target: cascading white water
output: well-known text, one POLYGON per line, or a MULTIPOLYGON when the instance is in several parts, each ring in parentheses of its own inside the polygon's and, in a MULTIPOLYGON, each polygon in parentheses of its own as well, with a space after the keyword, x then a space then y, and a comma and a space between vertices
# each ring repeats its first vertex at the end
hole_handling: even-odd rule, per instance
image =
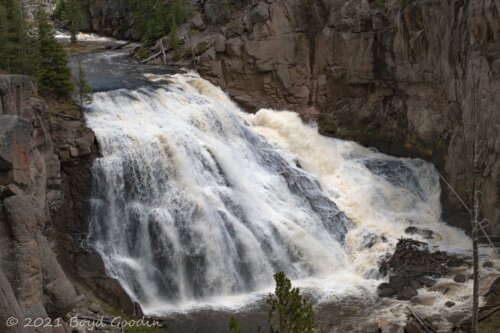
POLYGON ((261 110, 255 115, 243 114, 222 91, 194 74, 178 74, 159 78, 154 87, 96 93, 86 115, 88 124, 96 132, 102 155, 95 163, 93 170, 94 186, 89 241, 102 254, 109 274, 119 279, 123 286, 147 311, 154 312, 168 304, 179 307, 183 304, 212 297, 249 293, 272 285, 272 273, 283 270, 293 279, 313 278, 316 288, 319 281, 331 281, 341 271, 349 287, 376 277, 376 263, 409 225, 428 226, 445 238, 439 244, 459 248, 469 247, 464 234, 440 223, 439 181, 431 166, 420 160, 398 159, 374 152, 354 143, 322 137, 314 126, 303 124, 295 113, 261 110))
POLYGON ((169 302, 181 302, 210 296, 249 292, 271 284, 273 272, 283 270, 294 279, 314 275, 326 276, 345 263, 345 256, 342 246, 350 222, 334 203, 323 194, 316 179, 296 166, 294 161, 281 154, 248 127, 238 113, 235 105, 218 89, 197 77, 177 74, 164 88, 129 91, 120 90, 95 94, 91 110, 87 115, 88 124, 96 132, 103 157, 96 161, 93 172, 95 182, 90 227, 90 240, 103 255, 110 273, 119 278, 128 291, 148 309, 151 305, 169 302))

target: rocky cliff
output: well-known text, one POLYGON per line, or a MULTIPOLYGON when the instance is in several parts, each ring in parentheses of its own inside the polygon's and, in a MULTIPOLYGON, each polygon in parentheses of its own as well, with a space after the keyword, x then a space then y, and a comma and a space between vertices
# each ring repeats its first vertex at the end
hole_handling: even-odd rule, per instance
POLYGON ((28 77, 0 75, 0 166, 0 198, 2 214, 0 216, 0 289, 2 293, 0 300, 0 326, 3 331, 20 332, 18 327, 4 327, 8 316, 14 316, 22 321, 26 317, 60 317, 70 310, 76 298, 76 292, 60 266, 46 233, 51 227, 50 208, 62 199, 61 184, 60 161, 54 150, 54 146, 49 134, 49 126, 46 106, 36 97, 36 89, 28 77))
POLYGON ((97 151, 93 132, 85 127, 80 109, 68 103, 48 105, 37 96, 36 88, 30 77, 14 75, 0 75, 0 332, 30 332, 21 326, 6 327, 6 320, 12 316, 24 324, 24 318, 53 318, 64 317, 73 307, 79 294, 89 290, 106 300, 112 305, 133 313, 133 304, 116 281, 107 278, 100 257, 87 251, 82 243, 85 233, 84 215, 86 202, 91 184, 90 166, 97 151))
MULTIPOLYGON (((247 110, 254 111, 262 107, 295 110, 306 119, 316 120, 322 133, 341 138, 352 139, 391 154, 424 158, 433 162, 466 202, 470 202, 472 179, 472 155, 475 115, 480 139, 481 207, 484 216, 493 222, 488 229, 498 235, 500 229, 500 2, 493 0, 289 0, 248 1, 242 8, 234 8, 229 18, 221 22, 216 10, 217 0, 197 1, 191 20, 179 29, 179 38, 182 43, 181 50, 170 50, 167 36, 162 41, 167 52, 164 57, 159 43, 150 53, 158 56, 151 61, 196 68, 205 77, 219 85, 247 110)), ((468 224, 464 209, 453 194, 444 186, 444 217, 452 223, 466 228, 468 224)), ((88 0, 93 9, 88 20, 108 23, 116 19, 105 14, 108 1, 88 0)), ((96 31, 109 32, 109 24, 106 29, 93 25, 96 31)), ((133 29, 124 29, 122 37, 130 36, 133 29)))

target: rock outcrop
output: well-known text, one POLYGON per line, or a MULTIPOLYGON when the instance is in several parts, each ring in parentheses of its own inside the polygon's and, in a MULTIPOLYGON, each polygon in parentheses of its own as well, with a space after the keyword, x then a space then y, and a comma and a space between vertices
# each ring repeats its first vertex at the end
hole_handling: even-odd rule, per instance
POLYGON ((0 298, 0 327, 2 332, 24 332, 21 326, 5 327, 8 316, 15 316, 22 324, 25 317, 57 318, 67 313, 72 307, 76 299, 76 292, 58 262, 55 253, 46 233, 51 227, 50 206, 63 198, 60 185, 60 159, 54 152, 53 143, 51 139, 46 105, 36 97, 36 89, 29 77, 0 75, 0 159, 1 163, 0 176, 0 288, 4 296, 0 298))
POLYGON ((84 15, 83 26, 84 30, 97 32, 121 39, 129 39, 138 40, 142 37, 133 25, 134 21, 129 9, 127 0, 116 0, 112 1, 106 0, 80 0, 82 11, 84 15))
POLYGON ((93 132, 85 126, 80 109, 70 103, 49 105, 37 97, 36 87, 29 77, 16 75, 0 75, 0 332, 30 332, 28 328, 18 326, 6 327, 6 320, 12 316, 19 320, 20 325, 24 324, 24 318, 56 318, 65 316, 73 307, 81 290, 88 288, 115 307, 134 313, 134 304, 115 280, 107 278, 102 263, 93 259, 95 255, 86 251, 83 242, 86 230, 84 220, 85 208, 91 184, 91 165, 97 149, 93 132))
MULTIPOLYGON (((478 128, 481 183, 481 209, 484 217, 491 221, 489 232, 500 235, 500 6, 497 0, 380 0, 282 0, 251 2, 244 8, 235 9, 224 25, 212 17, 211 0, 206 0, 189 22, 179 29, 179 38, 183 44, 180 51, 169 50, 167 37, 161 39, 167 51, 166 64, 195 67, 202 75, 220 86, 247 110, 254 111, 264 107, 295 110, 306 119, 316 120, 322 133, 341 138, 351 139, 391 154, 424 158, 433 162, 465 201, 469 204, 472 184, 472 152, 475 122, 478 128)), ((469 223, 464 208, 443 183, 445 219, 466 229, 469 223)), ((158 53, 157 63, 163 62, 158 44, 150 53, 158 53)))

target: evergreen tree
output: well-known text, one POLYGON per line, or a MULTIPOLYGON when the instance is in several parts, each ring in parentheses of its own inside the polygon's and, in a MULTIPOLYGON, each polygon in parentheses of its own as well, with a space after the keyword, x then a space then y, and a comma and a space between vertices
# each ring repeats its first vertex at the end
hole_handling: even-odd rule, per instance
POLYGON ((177 26, 185 21, 187 17, 187 6, 185 1, 179 0, 127 0, 130 9, 134 18, 134 25, 136 29, 142 33, 144 45, 146 47, 152 46, 156 40, 170 33, 173 26, 172 21, 174 21, 176 26, 177 26))
POLYGON ((233 317, 231 317, 229 327, 230 333, 240 333, 239 325, 238 324, 237 320, 233 317))
POLYGON ((268 298, 267 302, 271 307, 268 320, 270 331, 272 333, 313 333, 314 315, 312 305, 303 298, 298 288, 291 288, 291 282, 286 276, 284 272, 278 272, 274 276, 276 282, 275 295, 270 294, 268 298), (273 325, 273 321, 277 321, 279 328, 275 329, 273 325), (277 318, 274 317, 277 313, 277 318))
POLYGON ((80 62, 79 67, 79 73, 78 80, 77 85, 78 83, 79 103, 80 107, 84 107, 84 104, 91 103, 92 101, 92 90, 86 78, 86 74, 80 62))
POLYGON ((64 7, 65 7, 65 14, 64 16, 69 28, 71 35, 71 43, 74 44, 77 42, 77 33, 82 27, 83 20, 80 7, 78 0, 67 0, 67 2, 64 7))
POLYGON ((30 49, 32 44, 27 33, 26 25, 22 18, 22 13, 23 9, 18 0, 3 0, 0 3, 0 68, 10 73, 29 74, 33 71, 33 63, 32 59, 28 59, 28 55, 31 54, 30 49))
MULTIPOLYGON (((273 275, 276 283, 275 294, 270 294, 266 302, 271 306, 268 317, 269 333, 314 333, 314 315, 312 306, 300 293, 300 289, 291 287, 291 282, 286 276, 284 272, 280 272, 273 275), (277 321, 278 329, 273 326, 277 321)), ((229 325, 230 333, 239 333, 240 331, 237 320, 232 316, 229 325)), ((262 332, 259 326, 257 332, 262 332)), ((323 333, 325 331, 319 330, 323 333)))
POLYGON ((174 18, 172 18, 172 22, 170 31, 169 36, 169 45, 172 49, 174 53, 173 57, 175 61, 179 60, 181 56, 180 52, 180 48, 179 41, 177 34, 177 26, 176 22, 174 18))
POLYGON ((54 12, 54 17, 62 21, 63 19, 64 21, 64 17, 66 10, 66 0, 59 0, 56 5, 54 12))
POLYGON ((36 16, 37 28, 37 34, 36 41, 38 48, 38 68, 35 75, 40 92, 44 95, 51 95, 58 98, 68 98, 73 88, 71 81, 71 73, 68 66, 67 57, 62 45, 57 42, 54 37, 46 14, 43 9, 39 9, 36 16))

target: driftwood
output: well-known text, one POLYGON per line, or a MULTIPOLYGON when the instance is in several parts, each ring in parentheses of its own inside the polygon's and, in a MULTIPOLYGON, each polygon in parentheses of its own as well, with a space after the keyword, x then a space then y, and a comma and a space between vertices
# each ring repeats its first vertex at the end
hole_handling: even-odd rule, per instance
POLYGON ((164 47, 163 42, 162 38, 161 40, 160 38, 159 42, 161 49, 161 51, 163 55, 163 64, 166 65, 166 56, 164 47))
POLYGON ((115 46, 110 49, 114 50, 119 50, 135 42, 133 41, 129 41, 125 43, 120 45, 115 46))
POLYGON ((51 115, 58 116, 70 119, 77 120, 81 120, 81 118, 60 113, 50 112, 51 115))
POLYGON ((427 323, 425 319, 422 318, 418 315, 408 306, 407 307, 407 308, 415 319, 416 319, 421 326, 425 333, 436 333, 436 331, 427 323))
POLYGON ((478 321, 481 321, 487 318, 493 314, 500 310, 500 306, 498 306, 494 308, 479 315, 478 321))
POLYGON ((160 56, 161 54, 162 56, 162 52, 160 49, 160 51, 152 55, 145 59, 139 61, 142 63, 146 63, 160 56))

